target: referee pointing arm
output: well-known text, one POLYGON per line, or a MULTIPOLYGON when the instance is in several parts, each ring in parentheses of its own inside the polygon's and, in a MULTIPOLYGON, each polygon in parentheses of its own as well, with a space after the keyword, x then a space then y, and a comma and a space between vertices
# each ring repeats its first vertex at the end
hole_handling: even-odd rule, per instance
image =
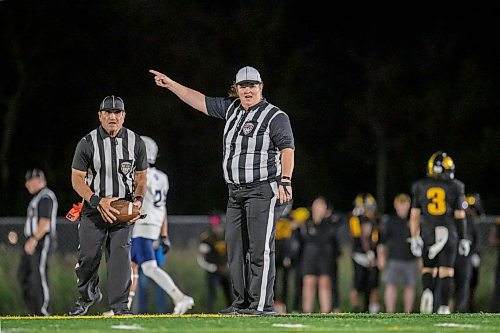
POLYGON ((219 312, 223 314, 243 314, 272 315, 277 314, 273 308, 274 298, 273 288, 275 277, 275 226, 283 205, 292 199, 291 179, 294 166, 294 139, 288 115, 263 97, 263 84, 260 74, 255 68, 247 66, 239 69, 229 97, 209 97, 197 91, 184 86, 158 71, 150 70, 157 85, 171 91, 184 102, 200 112, 226 121, 223 134, 223 174, 229 190, 226 218, 226 237, 228 260, 235 300, 230 307, 219 312))

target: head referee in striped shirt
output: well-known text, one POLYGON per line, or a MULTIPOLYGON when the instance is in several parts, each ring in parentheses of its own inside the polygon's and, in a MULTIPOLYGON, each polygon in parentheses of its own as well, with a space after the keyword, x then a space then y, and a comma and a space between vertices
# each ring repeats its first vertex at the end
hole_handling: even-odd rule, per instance
POLYGON ((292 185, 291 181, 294 164, 294 139, 288 115, 279 108, 268 102, 263 96, 263 83, 259 71, 253 67, 245 66, 238 71, 229 97, 208 97, 173 80, 166 75, 157 71, 150 70, 157 86, 168 89, 193 108, 209 116, 223 119, 226 123, 223 134, 223 174, 229 189, 226 217, 226 228, 225 235, 227 246, 228 262, 235 296, 235 300, 230 307, 219 312, 221 314, 277 315, 273 307, 274 299, 273 289, 275 277, 275 232, 276 222, 285 204, 292 200, 292 185))

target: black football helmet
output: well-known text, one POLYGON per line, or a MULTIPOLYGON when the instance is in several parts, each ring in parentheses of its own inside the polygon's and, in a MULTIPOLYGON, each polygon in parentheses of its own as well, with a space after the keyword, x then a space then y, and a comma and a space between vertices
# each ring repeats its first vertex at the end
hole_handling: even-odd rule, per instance
POLYGON ((430 177, 449 180, 454 179, 455 169, 455 165, 452 158, 446 153, 442 151, 436 151, 430 158, 428 162, 427 175, 430 177))

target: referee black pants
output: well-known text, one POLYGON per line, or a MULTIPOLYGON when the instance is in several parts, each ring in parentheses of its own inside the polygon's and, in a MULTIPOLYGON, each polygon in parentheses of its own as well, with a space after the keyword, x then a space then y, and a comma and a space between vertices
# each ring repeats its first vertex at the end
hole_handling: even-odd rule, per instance
POLYGON ((49 310, 50 293, 47 274, 48 266, 48 259, 51 243, 50 237, 45 235, 38 243, 33 254, 29 255, 25 252, 23 246, 23 252, 18 269, 18 278, 20 282, 22 291, 23 299, 30 313, 34 315, 42 315, 46 316, 50 315, 49 310))
POLYGON ((99 276, 98 271, 102 256, 103 249, 105 250, 107 271, 107 287, 109 306, 113 311, 118 312, 128 308, 128 299, 131 283, 131 264, 130 257, 131 235, 132 228, 130 226, 112 225, 103 221, 100 215, 92 214, 94 215, 82 215, 79 225, 79 241, 78 262, 75 269, 78 280, 77 287, 83 301, 87 302, 98 297, 98 293, 99 276))
POLYGON ((227 206, 226 219, 225 239, 227 244, 228 261, 235 299, 233 303, 234 307, 256 309, 260 311, 268 311, 273 309, 274 297, 273 291, 276 272, 275 263, 275 232, 276 224, 281 208, 277 196, 277 183, 264 181, 241 186, 229 184, 229 197, 227 206))

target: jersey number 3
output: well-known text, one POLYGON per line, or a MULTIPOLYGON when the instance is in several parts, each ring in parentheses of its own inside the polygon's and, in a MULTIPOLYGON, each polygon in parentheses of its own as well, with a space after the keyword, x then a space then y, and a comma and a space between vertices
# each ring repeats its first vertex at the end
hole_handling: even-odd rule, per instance
POLYGON ((427 211, 432 215, 442 215, 446 213, 446 193, 443 188, 437 187, 432 187, 427 190, 427 197, 430 201, 427 206, 427 211))

